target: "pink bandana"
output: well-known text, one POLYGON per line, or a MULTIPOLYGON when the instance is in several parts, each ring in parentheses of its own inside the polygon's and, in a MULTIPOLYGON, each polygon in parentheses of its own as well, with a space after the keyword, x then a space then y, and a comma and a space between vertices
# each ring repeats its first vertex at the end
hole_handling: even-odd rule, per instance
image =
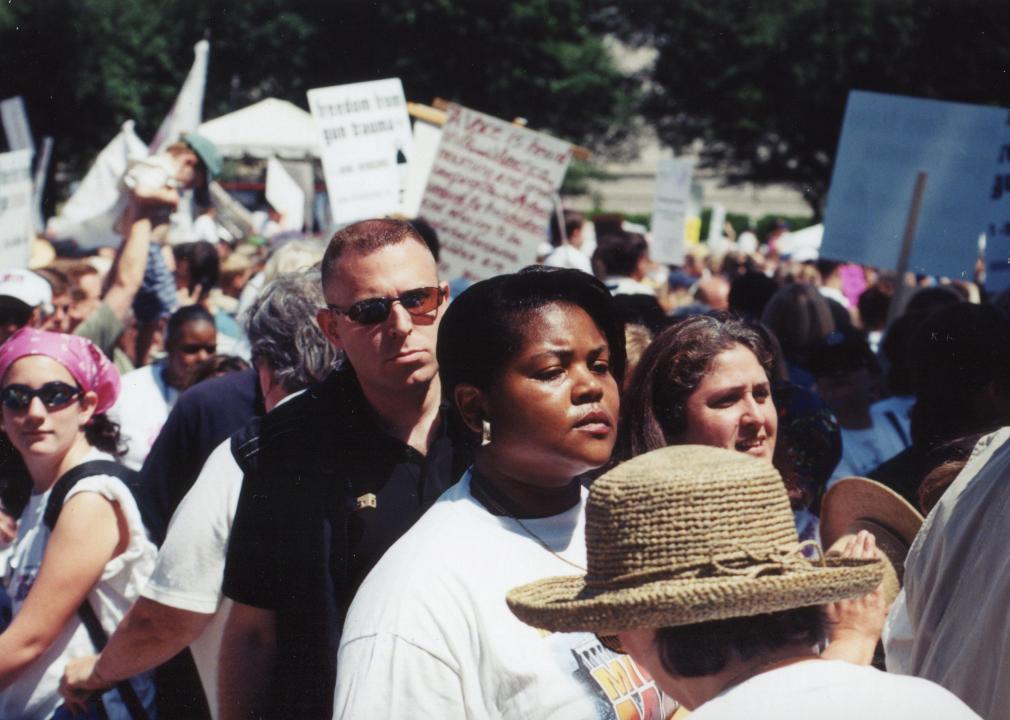
POLYGON ((39 330, 25 327, 14 333, 0 347, 0 382, 14 361, 26 356, 39 355, 48 357, 60 363, 68 370, 82 390, 96 392, 98 399, 96 414, 105 412, 116 402, 120 388, 119 373, 104 354, 90 341, 82 337, 39 330))

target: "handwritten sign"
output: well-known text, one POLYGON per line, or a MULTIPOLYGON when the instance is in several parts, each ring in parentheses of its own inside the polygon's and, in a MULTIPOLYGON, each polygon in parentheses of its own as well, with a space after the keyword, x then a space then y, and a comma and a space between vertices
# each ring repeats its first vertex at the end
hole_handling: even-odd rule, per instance
POLYGON ((419 211, 439 232, 441 247, 440 271, 444 278, 451 280, 461 277, 474 281, 517 270, 536 261, 538 247, 545 239, 556 192, 562 181, 569 162, 571 146, 567 143, 457 105, 451 105, 419 211))
POLYGON ((311 90, 307 92, 309 105, 319 134, 323 167, 334 223, 341 224, 400 212, 403 204, 409 161, 412 154, 412 134, 402 83, 394 78, 311 90))
POLYGON ((986 289, 993 294, 1010 288, 1010 113, 1008 113, 994 148, 992 177, 987 195, 988 221, 985 230, 985 243, 986 289))
POLYGON ((27 149, 34 153, 35 148, 23 99, 20 95, 0 101, 0 118, 7 138, 8 148, 13 151, 27 149))
POLYGON ((684 262, 686 221, 691 194, 694 164, 692 160, 664 158, 657 164, 655 200, 651 226, 652 244, 650 250, 651 258, 657 262, 680 265, 684 262))
POLYGON ((993 162, 1008 111, 996 108, 863 92, 851 92, 848 101, 828 199, 821 256, 889 269, 896 267, 918 170, 927 172, 928 178, 909 263, 909 271, 971 280, 978 253, 977 240, 986 227, 993 177, 993 162))
POLYGON ((32 150, 25 149, 0 155, 0 268, 25 268, 29 263, 32 222, 32 197, 33 193, 31 167, 32 150))

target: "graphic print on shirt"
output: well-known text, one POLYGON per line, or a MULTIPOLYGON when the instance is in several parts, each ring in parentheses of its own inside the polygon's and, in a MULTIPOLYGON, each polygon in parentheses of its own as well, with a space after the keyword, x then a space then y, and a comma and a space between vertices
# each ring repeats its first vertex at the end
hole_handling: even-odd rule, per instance
POLYGON ((586 688, 596 699, 596 718, 610 720, 662 720, 670 712, 664 706, 663 697, 651 677, 628 656, 616 653, 604 647, 595 636, 589 633, 558 633, 546 637, 554 653, 566 668, 571 669, 574 679, 586 688))
POLYGON ((9 594, 12 601, 20 603, 25 600, 33 585, 41 566, 37 563, 33 563, 19 569, 13 579, 13 585, 9 594))

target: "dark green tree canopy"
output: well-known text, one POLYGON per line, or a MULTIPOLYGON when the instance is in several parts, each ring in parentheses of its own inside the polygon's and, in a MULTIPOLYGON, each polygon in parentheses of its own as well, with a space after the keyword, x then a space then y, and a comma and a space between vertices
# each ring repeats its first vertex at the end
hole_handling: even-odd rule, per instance
POLYGON ((193 60, 193 45, 207 34, 211 47, 204 117, 211 118, 268 96, 281 97, 307 108, 305 93, 310 88, 389 77, 402 77, 408 99, 427 102, 437 95, 503 118, 525 117, 531 126, 600 151, 615 147, 627 137, 636 84, 615 69, 600 37, 589 29, 586 3, 575 0, 531 0, 521 3, 464 3, 451 0, 414 0, 410 2, 302 2, 291 0, 254 0, 211 2, 200 0, 49 0, 0 4, 0 97, 24 95, 34 134, 55 136, 57 161, 72 172, 80 172, 125 119, 135 119, 140 137, 150 139, 172 103, 193 60))
POLYGON ((988 0, 768 0, 747 3, 739 0, 669 0, 665 2, 617 4, 608 15, 610 28, 632 43, 651 45, 659 52, 654 67, 644 79, 649 92, 642 111, 664 143, 681 150, 702 140, 702 162, 723 172, 732 182, 785 183, 798 187, 818 215, 823 209, 848 92, 857 89, 982 104, 1010 105, 1010 4, 988 0))

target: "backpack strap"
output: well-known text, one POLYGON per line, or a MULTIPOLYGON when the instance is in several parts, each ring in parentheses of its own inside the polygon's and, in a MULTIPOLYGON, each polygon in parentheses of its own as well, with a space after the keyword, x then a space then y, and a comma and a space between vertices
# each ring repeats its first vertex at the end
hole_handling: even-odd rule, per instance
MULTIPOLYGON (((129 486, 136 472, 113 461, 95 460, 78 465, 62 475, 53 486, 43 516, 43 523, 52 531, 55 526, 67 494, 82 479, 95 475, 110 475, 122 480, 129 486)), ((96 651, 100 653, 107 643, 108 637, 86 595, 76 612, 86 630, 90 640, 96 651)), ((130 682, 126 679, 115 684, 115 688, 119 693, 124 704, 134 720, 148 720, 148 714, 130 682)))

